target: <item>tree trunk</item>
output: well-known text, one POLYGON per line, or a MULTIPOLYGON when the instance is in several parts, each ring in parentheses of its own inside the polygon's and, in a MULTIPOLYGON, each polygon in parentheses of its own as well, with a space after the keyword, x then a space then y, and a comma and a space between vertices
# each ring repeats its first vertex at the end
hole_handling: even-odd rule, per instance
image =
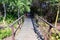
POLYGON ((4 11, 4 21, 6 17, 6 8, 5 3, 3 3, 4 11))
POLYGON ((56 17, 55 26, 56 28, 57 24, 59 13, 59 8, 58 6, 57 16, 56 17))
MULTIPOLYGON (((18 7, 18 19, 20 16, 20 9, 18 7)), ((18 24, 20 24, 20 20, 19 19, 18 24)))
POLYGON ((4 14, 3 23, 5 24, 6 12, 6 7, 4 2, 3 4, 4 10, 4 14))
POLYGON ((20 13, 19 15, 20 11, 18 7, 18 18, 20 17, 20 13))

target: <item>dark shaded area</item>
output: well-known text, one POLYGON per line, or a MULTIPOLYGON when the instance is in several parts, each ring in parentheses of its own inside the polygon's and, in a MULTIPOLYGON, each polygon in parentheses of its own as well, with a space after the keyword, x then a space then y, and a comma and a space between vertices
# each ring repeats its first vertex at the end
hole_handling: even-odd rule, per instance
POLYGON ((35 10, 33 6, 31 6, 30 10, 31 9, 30 13, 31 15, 30 14, 31 18, 34 18, 34 14, 35 10))
POLYGON ((4 5, 0 4, 0 16, 3 16, 4 10, 3 6, 4 5))
POLYGON ((37 36, 38 40, 44 40, 44 39, 41 33, 38 29, 38 25, 36 25, 36 21, 32 19, 31 18, 34 29, 34 32, 37 34, 38 38, 37 36))

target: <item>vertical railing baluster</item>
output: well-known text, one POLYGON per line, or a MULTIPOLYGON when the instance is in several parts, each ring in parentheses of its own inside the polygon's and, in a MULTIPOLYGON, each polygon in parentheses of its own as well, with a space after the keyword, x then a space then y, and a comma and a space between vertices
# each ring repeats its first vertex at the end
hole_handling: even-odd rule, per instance
MULTIPOLYGON (((52 26, 49 26, 48 33, 49 33, 48 36, 49 37, 51 36, 51 32, 52 26)), ((48 39, 49 39, 50 38, 48 38, 48 39)))
MULTIPOLYGON (((20 24, 21 24, 21 18, 20 20, 20 24)), ((19 24, 20 28, 21 30, 21 27, 19 24)))
POLYGON ((46 38, 46 34, 44 34, 44 40, 48 40, 46 38))
POLYGON ((14 35, 14 28, 15 27, 11 26, 12 34, 12 40, 15 40, 14 35))
POLYGON ((20 24, 21 24, 19 19, 19 26, 18 26, 21 30, 20 24))

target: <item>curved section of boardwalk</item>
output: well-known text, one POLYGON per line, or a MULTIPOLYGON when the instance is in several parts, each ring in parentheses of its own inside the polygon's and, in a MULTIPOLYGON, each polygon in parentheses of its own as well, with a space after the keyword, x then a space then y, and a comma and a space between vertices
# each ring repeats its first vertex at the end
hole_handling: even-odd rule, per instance
POLYGON ((25 19, 24 23, 19 33, 15 38, 17 39, 15 40, 38 40, 37 37, 37 35, 35 34, 32 22, 30 18, 25 18, 25 19))

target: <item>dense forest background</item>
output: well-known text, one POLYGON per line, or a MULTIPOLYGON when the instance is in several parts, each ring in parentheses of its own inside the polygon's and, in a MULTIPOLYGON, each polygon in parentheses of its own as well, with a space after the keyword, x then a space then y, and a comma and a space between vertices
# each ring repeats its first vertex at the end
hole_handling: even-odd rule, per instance
MULTIPOLYGON (((59 4, 60 4, 60 1, 59 0, 49 0, 49 1, 48 0, 38 0, 38 1, 34 0, 32 8, 33 7, 33 10, 34 12, 41 16, 41 15, 44 16, 47 19, 47 21, 49 21, 50 23, 54 23, 57 15, 57 12, 59 8, 59 11, 60 11, 60 7, 58 8, 58 6, 60 6, 59 4)), ((59 14, 60 15, 60 14, 59 14)), ((60 17, 60 16, 59 17, 60 17)), ((59 20, 59 19, 58 19, 59 20)))

